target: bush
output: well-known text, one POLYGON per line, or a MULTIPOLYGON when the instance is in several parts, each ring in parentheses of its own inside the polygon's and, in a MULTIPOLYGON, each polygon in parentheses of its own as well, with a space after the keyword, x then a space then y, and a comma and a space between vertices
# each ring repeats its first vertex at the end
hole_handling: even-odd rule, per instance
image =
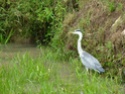
POLYGON ((25 38, 29 38, 32 39, 32 42, 48 43, 51 39, 51 37, 53 37, 55 32, 60 28, 60 24, 62 23, 63 16, 65 12, 65 9, 62 3, 61 4, 61 0, 54 1, 48 0, 44 1, 36 0, 24 0, 26 1, 21 0, 15 1, 16 0, 12 0, 8 1, 1 1, 0 4, 0 12, 1 10, 0 18, 1 22, 0 23, 0 43, 6 43, 9 41, 16 41, 18 37, 19 38, 21 37, 25 38))

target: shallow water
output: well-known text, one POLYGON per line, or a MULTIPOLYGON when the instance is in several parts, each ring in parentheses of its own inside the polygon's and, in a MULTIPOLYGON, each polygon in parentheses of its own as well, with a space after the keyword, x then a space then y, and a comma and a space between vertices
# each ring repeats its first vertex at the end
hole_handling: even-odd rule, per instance
POLYGON ((40 49, 34 45, 30 44, 9 44, 5 45, 0 45, 0 64, 9 63, 13 57, 17 55, 18 54, 22 55, 26 53, 28 53, 33 57, 37 57, 40 53, 40 49))

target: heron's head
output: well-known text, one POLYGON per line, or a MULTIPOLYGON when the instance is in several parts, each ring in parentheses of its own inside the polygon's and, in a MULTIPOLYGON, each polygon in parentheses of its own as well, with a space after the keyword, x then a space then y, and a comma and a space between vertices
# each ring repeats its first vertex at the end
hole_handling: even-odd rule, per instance
POLYGON ((80 29, 76 29, 74 32, 70 32, 73 34, 80 35, 78 36, 82 35, 82 33, 80 29))

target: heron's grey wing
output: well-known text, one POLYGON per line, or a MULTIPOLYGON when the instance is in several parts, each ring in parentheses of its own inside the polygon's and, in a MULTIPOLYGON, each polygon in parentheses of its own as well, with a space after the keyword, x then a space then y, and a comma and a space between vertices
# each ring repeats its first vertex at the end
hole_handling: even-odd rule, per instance
MULTIPOLYGON (((91 65, 89 66, 97 67, 101 67, 101 65, 97 59, 90 54, 85 51, 83 51, 82 56, 81 58, 85 58, 83 59, 91 65)), ((83 60, 83 62, 84 62, 84 61, 83 60)))
POLYGON ((98 60, 90 54, 84 51, 83 52, 80 57, 81 57, 81 59, 82 63, 86 66, 85 67, 96 70, 97 71, 100 73, 101 72, 105 72, 105 71, 102 67, 98 60))

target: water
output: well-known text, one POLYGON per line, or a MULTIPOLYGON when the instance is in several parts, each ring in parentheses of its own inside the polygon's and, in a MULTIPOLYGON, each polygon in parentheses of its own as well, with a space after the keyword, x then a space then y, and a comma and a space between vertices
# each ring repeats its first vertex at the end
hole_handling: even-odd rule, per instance
POLYGON ((28 53, 33 57, 37 57, 40 53, 40 49, 34 45, 30 44, 9 44, 5 45, 0 45, 0 64, 9 63, 12 58, 18 54, 22 55, 26 53, 27 52, 28 53))

